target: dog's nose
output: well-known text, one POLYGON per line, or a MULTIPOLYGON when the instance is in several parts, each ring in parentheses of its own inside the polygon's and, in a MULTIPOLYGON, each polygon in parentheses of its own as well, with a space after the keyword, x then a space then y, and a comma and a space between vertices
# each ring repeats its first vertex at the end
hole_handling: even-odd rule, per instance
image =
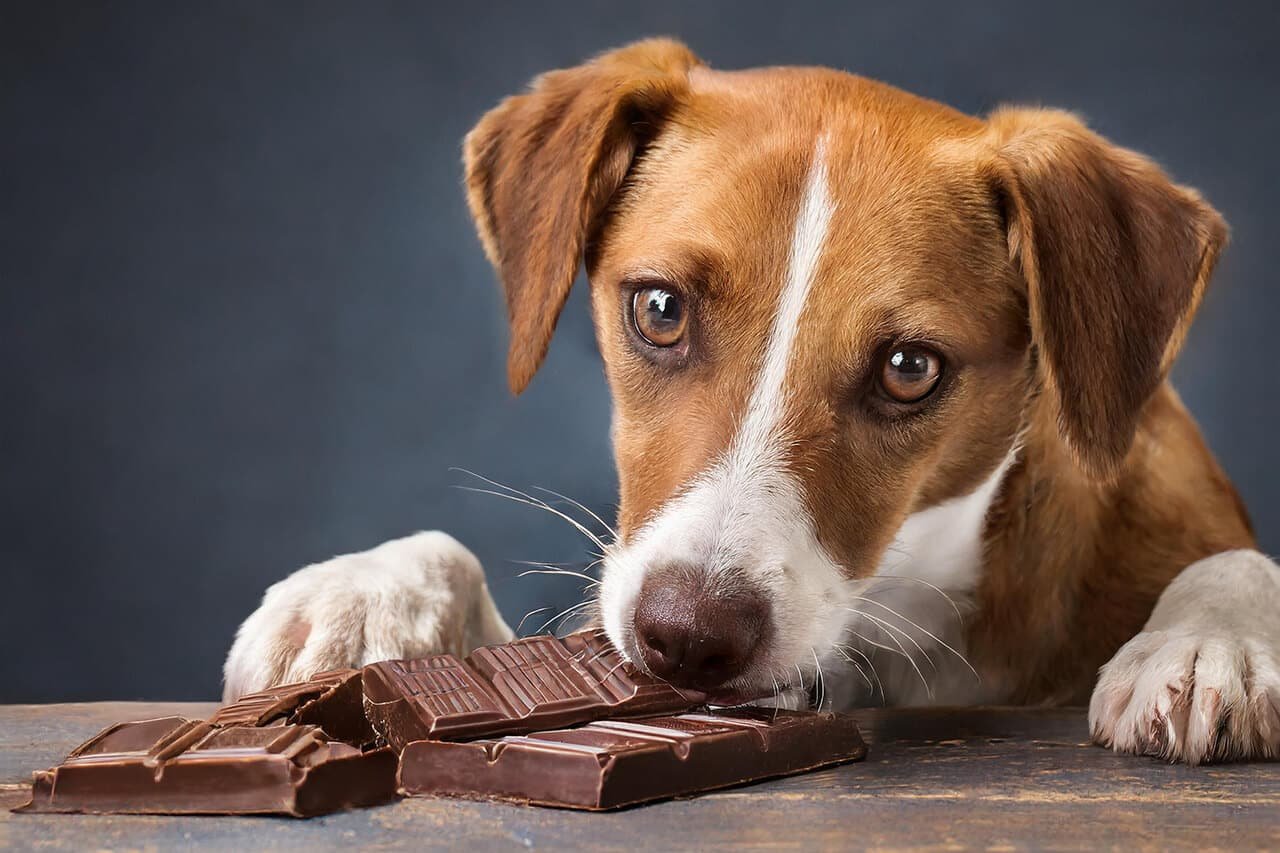
POLYGON ((695 572, 684 570, 669 570, 650 574, 639 592, 634 624, 636 643, 645 664, 653 674, 677 686, 710 692, 742 673, 765 634, 770 614, 767 600, 761 594, 745 589, 717 590, 695 572))

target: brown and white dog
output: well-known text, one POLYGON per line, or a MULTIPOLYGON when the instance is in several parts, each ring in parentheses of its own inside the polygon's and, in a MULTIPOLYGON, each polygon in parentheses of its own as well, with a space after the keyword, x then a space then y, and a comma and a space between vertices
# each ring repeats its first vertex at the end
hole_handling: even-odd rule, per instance
MULTIPOLYGON (((1280 568, 1256 551, 1246 511, 1165 378, 1226 239, 1225 223, 1195 192, 1175 185, 1151 162, 1102 140, 1067 112, 1004 108, 980 120, 859 76, 813 67, 714 72, 679 43, 653 39, 545 76, 486 115, 465 141, 467 193, 483 244, 505 287, 511 325, 509 383, 519 393, 539 368, 579 264, 586 261, 597 333, 615 403, 613 433, 621 487, 617 542, 608 548, 599 591, 599 616, 616 646, 653 673, 725 703, 763 693, 816 693, 826 703, 1078 703, 1088 701, 1094 738, 1117 749, 1191 762, 1280 755, 1280 568)), ((228 697, 328 667, 470 647, 510 638, 474 557, 446 534, 429 532, 306 568, 273 587, 239 631, 225 668, 228 697)))

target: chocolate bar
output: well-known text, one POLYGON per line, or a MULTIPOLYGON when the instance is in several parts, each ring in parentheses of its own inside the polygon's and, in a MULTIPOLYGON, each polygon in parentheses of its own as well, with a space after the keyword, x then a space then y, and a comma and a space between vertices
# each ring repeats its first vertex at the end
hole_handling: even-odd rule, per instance
POLYGON ((480 649, 463 660, 447 655, 320 673, 309 680, 246 695, 200 722, 174 717, 112 725, 77 749, 59 766, 36 774, 31 802, 18 810, 37 812, 311 815, 384 802, 401 793, 502 799, 598 811, 857 760, 866 753, 856 726, 849 716, 743 708, 714 714, 683 713, 703 700, 702 694, 684 693, 627 665, 598 630, 558 639, 544 635, 480 649), (380 737, 396 748, 367 748, 380 737))
POLYGON ((538 636, 478 649, 464 660, 446 654, 416 660, 379 662, 363 670, 364 710, 377 733, 394 747, 401 748, 418 739, 457 740, 556 728, 608 717, 653 715, 687 710, 702 701, 702 694, 680 691, 631 667, 609 644, 602 631, 586 631, 564 637, 538 636))
POLYGON ((631 720, 595 721, 581 727, 457 743, 425 740, 410 743, 402 752, 399 779, 401 793, 501 800, 588 810, 605 810, 796 773, 865 758, 866 748, 850 715, 743 708, 713 714, 687 714, 631 720))
POLYGON ((341 669, 317 673, 308 681, 280 685, 242 696, 234 702, 219 709, 208 721, 215 726, 258 726, 292 724, 307 724, 319 726, 329 738, 357 745, 373 743, 375 735, 364 713, 362 703, 361 671, 356 669, 341 669))
POLYGON ((395 796, 397 759, 394 751, 385 748, 363 753, 359 747, 329 740, 317 726, 285 724, 266 726, 222 725, 176 717, 112 725, 71 753, 59 767, 36 773, 31 802, 18 810, 34 812, 205 814, 279 814, 303 817, 388 801, 395 796))

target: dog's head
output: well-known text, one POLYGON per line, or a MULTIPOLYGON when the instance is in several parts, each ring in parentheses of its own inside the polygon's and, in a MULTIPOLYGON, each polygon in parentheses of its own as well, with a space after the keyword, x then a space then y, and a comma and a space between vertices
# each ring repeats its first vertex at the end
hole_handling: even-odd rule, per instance
POLYGON ((843 636, 857 580, 875 574, 913 523, 917 541, 953 535, 955 522, 977 529, 1033 406, 1041 406, 1082 477, 1107 478, 1121 468, 1146 401, 1163 379, 1226 235, 1221 219, 1192 192, 1175 186, 1151 163, 1100 139, 1067 113, 1002 109, 982 121, 866 79, 824 69, 781 68, 727 73, 708 70, 681 44, 656 39, 611 52, 579 68, 549 73, 484 117, 464 145, 468 196, 485 248, 505 287, 511 325, 509 378, 518 393, 537 371, 580 263, 587 266, 598 338, 615 403, 614 440, 621 486, 619 542, 607 557, 600 600, 605 627, 618 647, 672 682, 726 696, 749 694, 814 665, 843 636), (930 510, 946 515, 946 525, 929 527, 930 510))

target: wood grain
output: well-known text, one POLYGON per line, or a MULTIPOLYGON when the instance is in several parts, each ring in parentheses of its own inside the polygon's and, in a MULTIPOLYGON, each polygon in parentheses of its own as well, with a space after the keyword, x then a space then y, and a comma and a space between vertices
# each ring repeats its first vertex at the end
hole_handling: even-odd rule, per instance
POLYGON ((8 814, 7 809, 25 800, 30 771, 50 765, 83 740, 111 722, 172 714, 207 716, 212 704, 98 704, 0 707, 0 849, 169 848, 200 843, 221 849, 301 849, 351 845, 369 849, 579 849, 621 850, 732 847, 739 849, 1232 849, 1280 848, 1280 764, 1259 763, 1191 768, 1113 754, 1088 744, 1083 711, 1078 709, 870 710, 858 714, 872 752, 864 763, 616 813, 596 815, 497 804, 421 799, 315 819, 34 816, 8 814))

